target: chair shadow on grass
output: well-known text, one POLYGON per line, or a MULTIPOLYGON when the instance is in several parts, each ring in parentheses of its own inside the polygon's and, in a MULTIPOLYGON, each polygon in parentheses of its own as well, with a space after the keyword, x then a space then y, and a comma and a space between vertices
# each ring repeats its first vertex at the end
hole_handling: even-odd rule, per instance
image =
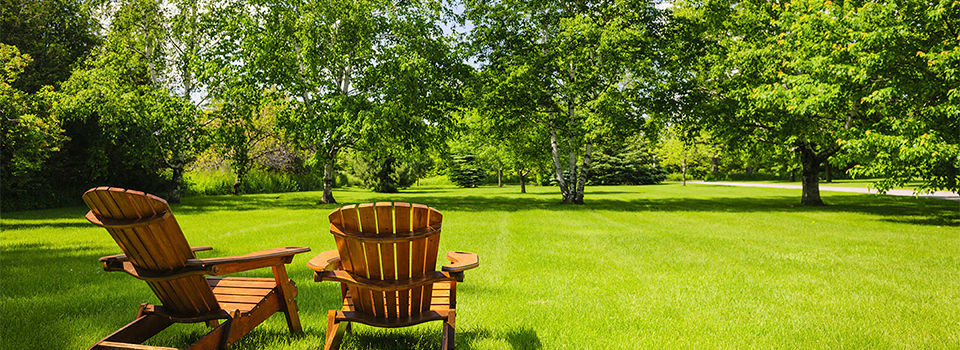
MULTIPOLYGON (((341 343, 341 349, 439 349, 441 342, 440 322, 431 322, 418 327, 389 329, 377 328, 354 324, 352 331, 344 336, 341 343)), ((512 349, 542 349, 542 344, 535 330, 525 327, 521 328, 492 330, 482 327, 478 328, 458 329, 455 338, 457 349, 477 349, 477 343, 484 341, 503 341, 512 349)), ((316 344, 315 348, 322 348, 325 335, 325 329, 305 325, 304 334, 292 335, 284 330, 256 328, 230 348, 234 350, 249 350, 269 348, 278 344, 299 343, 316 344)), ((185 333, 180 336, 186 344, 198 335, 185 333)))
POLYGON ((140 303, 154 301, 147 285, 130 286, 143 283, 121 273, 112 276, 105 274, 97 260, 100 256, 116 253, 89 246, 74 246, 63 248, 42 244, 5 245, 0 256, 1 277, 0 299, 4 300, 0 309, 0 324, 4 325, 1 348, 6 348, 7 344, 29 344, 37 348, 72 348, 78 343, 87 346, 116 329, 131 321, 140 303), (105 325, 114 326, 110 331, 104 329, 78 335, 77 328, 94 329, 105 325), (42 325, 42 331, 33 331, 37 325, 42 325), (51 322, 51 315, 58 320, 51 322))

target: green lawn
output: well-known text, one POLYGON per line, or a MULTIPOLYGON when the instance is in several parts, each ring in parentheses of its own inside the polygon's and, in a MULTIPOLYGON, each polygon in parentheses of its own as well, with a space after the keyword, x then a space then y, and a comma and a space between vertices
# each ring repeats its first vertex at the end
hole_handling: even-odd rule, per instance
MULTIPOLYGON (((516 187, 468 189, 426 188, 391 195, 352 190, 334 192, 342 203, 390 200, 424 202, 445 213, 441 250, 467 250, 480 254, 481 267, 468 272, 458 294, 457 343, 458 349, 623 348, 959 348, 960 339, 960 207, 953 201, 823 192, 828 208, 799 208, 799 190, 665 184, 639 187, 591 187, 584 206, 560 206, 555 188, 529 187, 531 194, 521 195, 516 187)), ((0 349, 82 349, 133 319, 140 302, 157 302, 145 284, 125 274, 102 272, 96 258, 120 252, 107 233, 83 220, 84 207, 4 213, 0 260, 0 349)), ((200 256, 233 255, 276 246, 305 245, 315 250, 296 258, 288 270, 300 289, 298 301, 306 335, 289 337, 282 316, 277 314, 245 338, 235 349, 316 349, 322 346, 327 310, 337 306, 339 287, 330 283, 314 283, 305 263, 314 253, 335 248, 325 217, 333 206, 317 204, 320 192, 186 198, 174 211, 192 245, 212 245, 215 249, 200 256)), ((345 339, 343 348, 438 348, 441 324, 436 322, 410 328, 387 330, 358 325, 345 339)), ((183 347, 202 333, 203 326, 175 326, 153 340, 152 344, 183 347)), ((269 276, 268 269, 248 275, 269 276)))

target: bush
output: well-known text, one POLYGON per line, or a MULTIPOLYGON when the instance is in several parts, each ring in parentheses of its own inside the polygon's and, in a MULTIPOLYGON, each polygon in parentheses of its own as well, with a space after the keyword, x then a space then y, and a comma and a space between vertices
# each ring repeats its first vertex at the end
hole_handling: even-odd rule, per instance
POLYGON ((637 140, 628 140, 625 146, 619 147, 608 147, 594 154, 594 163, 590 170, 589 185, 640 185, 660 183, 665 179, 667 172, 661 167, 653 165, 653 157, 646 147, 644 142, 637 140))
POLYGON ((485 176, 484 172, 478 168, 476 156, 469 154, 462 155, 453 156, 453 161, 450 169, 448 175, 451 181, 460 187, 471 188, 476 187, 484 180, 485 176))
POLYGON ((361 154, 351 157, 348 166, 351 172, 363 186, 376 192, 385 193, 394 193, 401 189, 406 188, 414 184, 425 169, 429 167, 429 162, 416 158, 404 162, 392 155, 361 154))
MULTIPOLYGON (((323 187, 323 174, 318 171, 306 171, 302 173, 285 173, 253 168, 246 176, 241 186, 241 193, 271 193, 318 190, 323 187)), ((231 171, 221 170, 207 170, 205 171, 190 171, 185 174, 186 189, 184 193, 188 195, 211 195, 232 194, 235 176, 231 171)))

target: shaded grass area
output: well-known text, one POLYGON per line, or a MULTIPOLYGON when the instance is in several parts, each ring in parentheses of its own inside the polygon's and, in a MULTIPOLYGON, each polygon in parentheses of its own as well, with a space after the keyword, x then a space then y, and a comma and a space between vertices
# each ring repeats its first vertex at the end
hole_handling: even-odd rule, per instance
MULTIPOLYGON (((957 348, 960 344, 960 209, 955 201, 823 192, 827 207, 799 207, 799 190, 665 184, 653 186, 591 187, 584 206, 561 206, 554 188, 532 187, 522 196, 516 187, 464 189, 422 187, 397 194, 381 194, 349 189, 334 192, 342 203, 389 200, 423 202, 445 212, 441 251, 465 250, 479 253, 482 267, 468 272, 458 291, 457 347, 463 349, 600 348, 957 348)), ((120 251, 106 232, 85 222, 82 207, 4 213, 0 260, 0 348, 84 348, 133 319, 140 302, 157 302, 145 284, 122 273, 104 273, 95 259, 120 251)), ((298 304, 306 334, 289 336, 282 315, 275 315, 233 348, 238 349, 315 349, 322 346, 327 310, 337 307, 339 287, 330 283, 315 283, 304 263, 316 253, 335 248, 325 216, 335 206, 318 204, 319 191, 260 195, 189 197, 173 209, 191 245, 214 245, 215 251, 199 253, 204 257, 239 254, 275 246, 306 245, 315 251, 297 257, 287 269, 299 288, 298 304)), ((380 329, 359 325, 344 340, 344 349, 439 348, 440 324, 435 322, 403 329, 380 329)), ((175 326, 151 340, 151 344, 184 347, 204 333, 202 325, 175 326)), ((245 273, 246 276, 269 276, 269 269, 245 273)))
MULTIPOLYGON (((876 189, 875 180, 871 179, 835 179, 830 182, 820 181, 820 186, 837 187, 848 187, 863 188, 876 189)), ((777 184, 784 184, 801 185, 800 181, 765 180, 758 180, 754 181, 733 181, 736 182, 751 182, 777 184)), ((919 182, 907 182, 904 186, 896 187, 898 189, 903 189, 914 190, 922 184, 919 182)))

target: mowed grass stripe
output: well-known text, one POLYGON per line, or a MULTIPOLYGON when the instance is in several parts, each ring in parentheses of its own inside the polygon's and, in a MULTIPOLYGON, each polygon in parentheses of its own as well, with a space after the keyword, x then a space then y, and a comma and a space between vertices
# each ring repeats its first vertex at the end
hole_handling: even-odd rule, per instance
MULTIPOLYGON (((350 188, 334 192, 341 203, 404 201, 429 204, 445 213, 440 258, 450 249, 478 252, 482 267, 467 272, 465 282, 458 285, 457 346, 468 349, 537 348, 960 348, 960 218, 956 202, 823 192, 828 208, 799 208, 799 190, 667 185, 589 187, 584 206, 560 205, 555 188, 530 186, 524 196, 517 187, 465 189, 437 187, 411 189, 398 194, 379 194, 350 188)), ((146 285, 122 273, 104 273, 95 259, 120 251, 106 232, 83 221, 84 207, 4 213, 0 260, 0 348, 84 348, 130 321, 140 302, 157 302, 146 285), (43 333, 32 331, 37 323, 47 325, 43 333)), ((236 349, 314 349, 322 346, 327 310, 338 307, 339 286, 314 282, 305 264, 316 252, 335 248, 325 216, 336 206, 318 204, 320 192, 258 195, 189 197, 173 209, 191 245, 213 245, 214 251, 197 253, 202 257, 234 255, 277 246, 306 245, 315 251, 295 259, 288 272, 299 288, 298 302, 306 336, 289 337, 283 316, 273 317, 237 344, 236 349)), ((389 330, 358 326, 344 340, 344 349, 438 348, 440 336, 439 323, 389 330)), ((203 326, 178 326, 162 333, 150 344, 184 347, 204 333, 203 326)), ((242 274, 249 277, 270 277, 269 269, 242 274)))

